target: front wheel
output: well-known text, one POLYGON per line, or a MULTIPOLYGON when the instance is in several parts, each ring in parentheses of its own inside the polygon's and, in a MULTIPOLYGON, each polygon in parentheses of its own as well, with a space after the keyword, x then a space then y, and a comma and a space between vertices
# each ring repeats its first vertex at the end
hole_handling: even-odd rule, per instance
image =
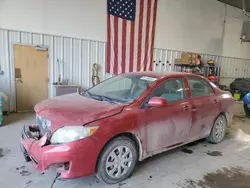
POLYGON ((138 154, 136 146, 134 142, 130 139, 126 137, 118 137, 110 142, 104 149, 99 159, 96 176, 103 182, 110 184, 118 183, 119 182, 127 178, 132 172, 136 164, 138 158, 138 154))
POLYGON ((214 124, 211 132, 208 138, 206 139, 210 142, 216 144, 221 142, 224 138, 226 134, 227 124, 227 120, 225 116, 224 115, 220 115, 216 120, 214 124))

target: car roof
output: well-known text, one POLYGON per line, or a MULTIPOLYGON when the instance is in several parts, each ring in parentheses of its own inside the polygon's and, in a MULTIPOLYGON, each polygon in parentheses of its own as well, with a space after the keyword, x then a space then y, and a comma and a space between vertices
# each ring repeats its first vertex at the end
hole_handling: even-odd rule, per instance
POLYGON ((195 74, 188 73, 178 72, 157 72, 151 71, 147 71, 145 72, 136 72, 126 73, 123 75, 130 75, 141 76, 145 76, 159 78, 159 79, 167 77, 182 76, 196 76, 201 78, 202 77, 195 74))

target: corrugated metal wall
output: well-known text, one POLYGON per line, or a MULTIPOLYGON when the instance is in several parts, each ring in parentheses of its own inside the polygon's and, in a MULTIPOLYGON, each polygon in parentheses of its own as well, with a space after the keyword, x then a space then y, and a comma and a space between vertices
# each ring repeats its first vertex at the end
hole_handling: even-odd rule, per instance
MULTIPOLYGON (((54 96, 52 83, 57 81, 59 73, 63 79, 69 79, 69 83, 79 85, 83 89, 87 88, 91 86, 92 66, 94 63, 98 63, 100 67, 99 74, 101 81, 111 76, 105 73, 106 43, 102 42, 59 36, 26 32, 8 30, 0 29, 0 69, 4 71, 4 75, 0 75, 0 90, 6 93, 10 99, 10 110, 12 111, 16 110, 15 91, 14 64, 13 53, 13 44, 32 45, 38 45, 48 47, 49 52, 49 95, 50 97, 54 96)), ((222 68, 221 77, 221 84, 227 85, 232 82, 235 77, 250 77, 250 60, 225 57, 205 54, 201 54, 204 60, 209 60, 211 59, 218 63, 222 68)), ((154 71, 173 71, 174 59, 180 57, 181 51, 168 50, 164 49, 154 49, 154 71)))
MULTIPOLYGON (((220 84, 229 86, 228 85, 237 77, 250 77, 250 59, 246 59, 227 57, 205 54, 200 54, 202 58, 202 60, 206 61, 210 60, 214 60, 221 68, 220 80, 220 84)), ((182 52, 182 51, 169 50, 163 49, 154 49, 154 71, 169 71, 167 72, 174 70, 174 61, 175 59, 180 57, 182 52)))
POLYGON ((41 34, 24 32, 7 30, 0 29, 0 63, 1 69, 4 71, 4 75, 0 75, 0 90, 6 93, 10 99, 10 110, 12 111, 16 109, 15 92, 14 64, 13 53, 13 44, 32 45, 48 46, 49 60, 48 58, 49 68, 49 97, 54 96, 53 87, 52 83, 58 80, 58 76, 60 73, 63 79, 69 79, 69 83, 78 85, 85 89, 91 86, 92 66, 94 63, 98 63, 100 68, 99 74, 101 81, 109 76, 105 74, 106 43, 102 42, 86 40, 74 38, 41 34))
POLYGON ((250 59, 231 58, 226 57, 222 57, 220 58, 221 74, 221 80, 220 84, 227 85, 229 85, 234 79, 238 77, 245 78, 249 78, 250 76, 250 59))

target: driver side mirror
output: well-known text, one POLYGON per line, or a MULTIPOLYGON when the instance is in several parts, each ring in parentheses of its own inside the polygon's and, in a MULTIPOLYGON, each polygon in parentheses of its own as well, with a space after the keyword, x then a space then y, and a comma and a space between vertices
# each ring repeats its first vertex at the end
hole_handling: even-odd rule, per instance
POLYGON ((148 102, 147 106, 152 107, 158 107, 165 106, 167 103, 166 99, 161 97, 152 97, 148 102))

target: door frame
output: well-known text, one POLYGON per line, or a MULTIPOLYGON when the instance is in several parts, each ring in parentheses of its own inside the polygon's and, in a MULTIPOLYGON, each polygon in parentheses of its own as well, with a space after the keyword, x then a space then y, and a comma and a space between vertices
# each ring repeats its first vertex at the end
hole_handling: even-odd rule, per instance
MULTIPOLYGON (((51 65, 50 60, 49 51, 50 53, 50 47, 47 45, 37 45, 33 44, 17 43, 12 43, 11 48, 12 46, 12 57, 13 60, 11 64, 10 63, 10 68, 11 72, 10 73, 11 79, 12 85, 11 83, 12 88, 10 88, 10 93, 11 99, 14 99, 13 104, 14 108, 14 112, 17 112, 17 99, 16 88, 15 71, 15 52, 14 47, 15 45, 20 46, 37 47, 47 48, 48 56, 47 60, 48 66, 48 80, 49 78, 48 85, 48 98, 49 98, 51 93, 50 84, 51 81, 50 74, 51 71, 49 70, 51 69, 50 66, 51 65)), ((11 60, 11 57, 9 57, 10 58, 11 60)), ((10 106, 9 107, 10 109, 10 106)))
MULTIPOLYGON (((190 98, 189 98, 191 101, 193 105, 194 102, 192 101, 198 100, 209 99, 211 97, 215 97, 216 95, 215 91, 208 81, 206 79, 202 78, 202 79, 196 76, 192 75, 187 75, 189 76, 185 76, 186 83, 188 87, 188 91, 190 98), (191 89, 190 85, 188 81, 188 79, 194 79, 203 81, 211 90, 212 95, 207 96, 203 96, 193 97, 191 95, 191 89)), ((190 132, 191 135, 192 131, 193 127, 192 125, 190 132)), ((198 139, 191 139, 191 142, 196 140, 198 139)), ((193 118, 193 115, 192 113, 192 117, 193 118)), ((193 122, 192 122, 192 123, 194 126, 193 122)), ((192 119, 192 121, 194 120, 192 119)))

